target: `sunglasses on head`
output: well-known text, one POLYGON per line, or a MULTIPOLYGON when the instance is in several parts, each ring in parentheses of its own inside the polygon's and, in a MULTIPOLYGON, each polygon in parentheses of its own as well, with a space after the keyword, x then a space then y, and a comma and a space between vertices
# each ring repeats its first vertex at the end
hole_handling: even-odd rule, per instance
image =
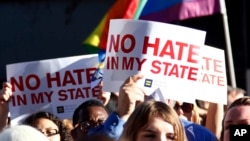
POLYGON ((179 103, 175 103, 174 109, 177 110, 180 108, 181 108, 183 112, 188 113, 190 113, 193 109, 193 104, 184 102, 183 103, 181 106, 179 103))

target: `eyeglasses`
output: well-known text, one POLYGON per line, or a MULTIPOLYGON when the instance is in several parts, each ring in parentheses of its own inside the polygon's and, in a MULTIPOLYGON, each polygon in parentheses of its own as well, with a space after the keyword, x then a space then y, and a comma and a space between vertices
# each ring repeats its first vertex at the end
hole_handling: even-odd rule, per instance
POLYGON ((77 126, 76 124, 76 128, 79 127, 81 131, 85 133, 89 131, 91 129, 103 124, 104 122, 104 120, 98 120, 97 122, 93 121, 88 121, 80 122, 77 126))
POLYGON ((177 110, 180 108, 184 111, 182 112, 189 113, 193 110, 193 104, 189 103, 185 103, 185 102, 181 105, 177 103, 175 103, 174 109, 177 110))
POLYGON ((53 136, 60 133, 59 132, 57 129, 47 129, 43 131, 39 129, 38 130, 48 137, 53 136))

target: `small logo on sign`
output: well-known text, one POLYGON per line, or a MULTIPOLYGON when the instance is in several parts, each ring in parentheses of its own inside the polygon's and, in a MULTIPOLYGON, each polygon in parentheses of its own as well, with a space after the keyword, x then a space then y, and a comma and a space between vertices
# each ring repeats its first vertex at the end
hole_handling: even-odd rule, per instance
POLYGON ((151 87, 152 85, 153 80, 151 79, 145 79, 145 81, 144 86, 147 87, 151 87))
POLYGON ((57 113, 64 113, 64 107, 62 106, 58 106, 57 109, 57 113))

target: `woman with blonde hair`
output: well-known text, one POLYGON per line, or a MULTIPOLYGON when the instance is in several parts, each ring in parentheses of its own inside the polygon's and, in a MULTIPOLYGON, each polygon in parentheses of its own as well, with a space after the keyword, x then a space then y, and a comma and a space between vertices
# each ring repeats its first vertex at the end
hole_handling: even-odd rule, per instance
POLYGON ((120 138, 120 141, 160 141, 164 140, 179 141, 187 141, 186 136, 184 128, 178 116, 174 110, 169 106, 163 102, 155 101, 151 100, 153 101, 147 101, 140 104, 135 110, 129 118, 125 125, 122 135, 120 138))

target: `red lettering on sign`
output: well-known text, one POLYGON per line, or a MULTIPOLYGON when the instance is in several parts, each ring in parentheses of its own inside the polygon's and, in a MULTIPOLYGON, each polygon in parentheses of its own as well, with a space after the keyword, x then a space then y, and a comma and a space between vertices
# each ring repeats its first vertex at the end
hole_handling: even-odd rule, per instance
POLYGON ((64 77, 62 82, 62 86, 66 86, 67 84, 76 85, 77 83, 74 78, 74 77, 70 71, 65 71, 64 77))
MULTIPOLYGON (((159 74, 161 70, 161 66, 160 68, 161 62, 157 60, 156 60, 152 62, 152 67, 151 72, 155 74, 159 74)), ((166 67, 166 69, 167 69, 167 68, 166 67)), ((164 73, 165 75, 165 72, 164 73)))
POLYGON ((102 88, 97 86, 98 87, 93 88, 92 91, 92 96, 97 98, 102 92, 102 88))
POLYGON ((53 81, 56 82, 56 86, 59 87, 61 87, 60 74, 59 72, 55 72, 55 76, 53 78, 50 73, 47 73, 46 75, 48 88, 51 88, 52 87, 52 83, 53 81))
MULTIPOLYGON (((87 68, 86 71, 86 75, 87 83, 91 83, 91 81, 92 77, 95 72, 96 68, 87 68)), ((82 78, 81 77, 81 79, 82 79, 82 78)))
POLYGON ((210 70, 210 63, 212 59, 211 58, 203 57, 202 58, 205 62, 204 63, 206 64, 202 65, 202 69, 205 70, 210 70))
POLYGON ((81 98, 82 99, 86 98, 95 97, 97 98, 102 92, 102 88, 97 86, 98 87, 96 87, 92 89, 90 87, 78 88, 74 89, 60 90, 59 91, 58 96, 59 94, 59 99, 60 101, 73 100, 81 98))
POLYGON ((134 57, 123 57, 122 62, 122 70, 132 70, 133 69, 134 61, 134 57))
POLYGON ((30 76, 29 74, 25 80, 25 83, 28 89, 31 90, 35 90, 39 88, 40 84, 41 84, 40 79, 37 75, 33 74, 30 74, 30 76), (33 80, 35 81, 32 81, 33 80), (32 86, 33 85, 35 86, 32 86))
POLYGON ((161 57, 166 56, 164 55, 170 56, 171 59, 175 59, 174 56, 174 51, 173 44, 171 40, 167 40, 167 41, 164 46, 162 50, 159 55, 161 57))
POLYGON ((177 77, 179 77, 178 68, 177 64, 173 64, 173 65, 168 75, 170 76, 173 75, 177 77))
POLYGON ((31 96, 31 103, 34 104, 38 104, 46 102, 45 101, 45 100, 49 102, 51 102, 51 98, 53 93, 53 91, 48 92, 50 93, 46 92, 32 93, 31 96))
POLYGON ((160 74, 168 76, 174 76, 172 77, 182 78, 190 80, 195 81, 197 80, 197 76, 198 68, 195 68, 183 65, 174 64, 167 62, 161 62, 157 60, 154 60, 152 63, 152 67, 150 71, 155 74, 160 74))
POLYGON ((152 52, 154 56, 164 57, 168 57, 171 59, 172 59, 189 62, 192 63, 198 63, 199 58, 199 55, 198 50, 201 48, 198 46, 194 45, 183 42, 178 41, 174 42, 171 40, 166 40, 163 47, 161 49, 160 44, 160 42, 163 42, 164 40, 159 38, 155 38, 151 39, 155 42, 152 43, 149 43, 150 37, 146 36, 145 36, 143 44, 143 48, 142 52, 143 54, 147 54, 151 53, 152 52), (183 58, 184 54, 185 53, 187 54, 187 58, 183 58), (149 49, 151 49, 151 50, 149 53, 149 49), (152 50, 153 48, 153 52, 152 50), (197 56, 198 58, 196 58, 197 56))
POLYGON ((187 57, 187 62, 194 63, 198 63, 198 61, 199 59, 195 58, 197 59, 193 58, 199 56, 199 53, 197 51, 201 48, 199 46, 193 45, 192 44, 189 46, 188 59, 187 57))
POLYGON ((206 57, 202 57, 202 58, 204 62, 202 68, 204 70, 210 70, 214 72, 221 73, 223 73, 222 68, 222 61, 220 60, 210 58, 206 57))
POLYGON ((24 83, 23 78, 24 77, 20 76, 19 75, 18 80, 14 77, 12 77, 10 78, 10 82, 12 86, 12 91, 15 92, 16 90, 16 86, 18 90, 23 91, 24 91, 24 83))
POLYGON ((53 81, 56 85, 56 87, 58 87, 70 85, 78 85, 83 84, 83 76, 84 74, 86 78, 86 82, 89 83, 91 82, 91 78, 93 73, 95 72, 96 68, 85 68, 87 69, 82 69, 70 70, 63 72, 55 72, 55 74, 53 75, 49 73, 46 74, 48 88, 51 88, 53 81))
POLYGON ((135 40, 134 36, 130 34, 127 34, 123 36, 121 44, 121 50, 125 53, 130 53, 132 50, 133 52, 133 50, 135 46, 135 40), (126 45, 129 43, 126 44, 126 42, 130 42, 130 46, 126 46, 128 47, 126 48, 125 44, 126 45))
POLYGON ((189 70, 188 76, 188 80, 191 80, 196 81, 197 80, 198 68, 190 67, 189 70))
POLYGON ((178 55, 177 59, 180 60, 182 60, 183 53, 184 47, 188 47, 188 44, 187 43, 179 42, 177 40, 176 44, 179 48, 178 55))
POLYGON ((118 34, 115 39, 114 35, 111 35, 110 38, 110 43, 109 50, 107 51, 111 52, 113 48, 115 52, 118 52, 119 47, 120 35, 118 34))
POLYGON ((149 43, 149 36, 145 36, 143 44, 143 49, 142 53, 144 54, 148 54, 148 50, 149 48, 153 48, 153 55, 156 56, 158 55, 158 51, 160 40, 160 38, 155 38, 155 42, 153 43, 149 43))
POLYGON ((145 58, 141 60, 139 59, 141 58, 133 57, 122 57, 122 70, 133 70, 135 66, 136 67, 137 65, 137 68, 136 69, 140 71, 142 67, 143 63, 145 63, 146 59, 145 58))
POLYGON ((41 92, 37 93, 32 93, 31 96, 31 103, 34 104, 44 103, 44 100, 43 93, 41 92))
POLYGON ((107 62, 106 65, 108 70, 109 70, 112 69, 110 70, 118 69, 118 66, 119 58, 117 55, 116 57, 112 56, 107 56, 106 58, 107 62))
POLYGON ((223 76, 219 76, 212 74, 202 74, 202 77, 201 82, 205 83, 210 84, 221 86, 225 86, 224 77, 223 76))
POLYGON ((112 49, 116 52, 118 52, 120 46, 122 52, 126 53, 130 53, 135 47, 136 42, 135 37, 131 34, 127 34, 123 36, 122 35, 121 43, 120 40, 120 36, 118 33, 118 36, 117 34, 115 38, 115 35, 111 35, 110 40, 110 45, 108 51, 111 52, 112 50, 112 49), (119 44, 120 43, 122 44, 119 44))
POLYGON ((11 98, 11 100, 13 107, 16 106, 28 105, 27 104, 27 98, 25 94, 21 94, 23 95, 13 95, 11 98))
POLYGON ((217 78, 218 82, 217 84, 220 86, 225 86, 224 76, 223 78, 223 76, 219 76, 217 77, 218 79, 217 78))
POLYGON ((15 92, 16 90, 16 88, 21 91, 24 91, 26 89, 31 90, 35 90, 39 88, 41 83, 40 79, 37 75, 33 74, 29 74, 27 77, 21 76, 18 77, 18 81, 15 77, 11 77, 10 80, 10 82, 12 86, 12 91, 15 92))
POLYGON ((142 69, 142 65, 146 62, 147 59, 142 59, 135 57, 121 57, 119 58, 118 56, 114 57, 113 56, 109 56, 105 59, 107 59, 107 65, 106 65, 108 70, 122 69, 123 70, 131 70, 136 69, 140 71, 142 69), (118 61, 119 63, 119 59, 121 59, 121 65, 120 67, 122 68, 119 68, 118 61))
POLYGON ((223 61, 214 59, 214 71, 219 73, 223 73, 222 69, 221 71, 222 67, 222 62, 223 61))

